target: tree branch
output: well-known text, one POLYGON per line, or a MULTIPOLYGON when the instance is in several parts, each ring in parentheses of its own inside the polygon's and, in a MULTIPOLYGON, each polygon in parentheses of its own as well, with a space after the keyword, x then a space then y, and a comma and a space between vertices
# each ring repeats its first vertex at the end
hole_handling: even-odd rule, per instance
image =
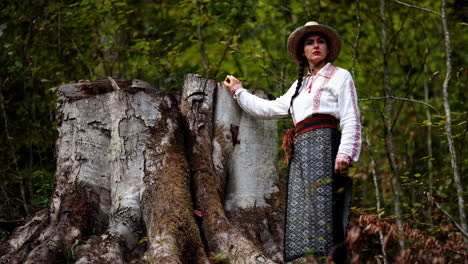
POLYGON ((440 114, 440 113, 436 108, 429 104, 418 100, 411 99, 398 97, 392 96, 386 96, 384 97, 371 97, 362 99, 362 98, 357 100, 359 101, 363 101, 380 100, 392 99, 397 100, 408 101, 410 102, 422 104, 430 108, 435 111, 439 116, 440 114))
MULTIPOLYGON (((209 64, 208 57, 205 50, 205 44, 203 38, 203 29, 200 21, 197 24, 197 37, 199 41, 199 48, 202 59, 202 62, 204 67, 206 78, 209 78, 209 64)), ((195 6, 197 10, 197 15, 200 16, 202 15, 202 10, 198 2, 194 2, 195 6)))
POLYGON ((229 36, 227 41, 226 42, 226 46, 223 52, 223 54, 216 66, 215 73, 214 71, 213 77, 216 78, 222 63, 226 57, 227 53, 231 48, 231 46, 234 41, 234 36, 239 28, 241 20, 242 21, 244 20, 240 18, 242 17, 239 15, 244 13, 245 6, 246 6, 244 1, 243 3, 240 10, 235 16, 235 21, 239 23, 232 26, 228 35, 229 36))
MULTIPOLYGON (((465 146, 464 141, 465 143, 465 138, 468 131, 468 122, 467 122, 464 130, 462 134, 462 136, 460 140, 460 145, 459 150, 460 156, 459 163, 460 177, 463 178, 463 150, 465 146)), ((468 121, 467 119, 464 120, 468 121)))
POLYGON ((468 238, 468 234, 456 221, 450 214, 441 207, 439 203, 435 202, 434 203, 439 210, 443 213, 453 222, 455 226, 465 237, 466 238, 468 238))
POLYGON ((64 33, 67 38, 69 38, 73 45, 76 50, 80 56, 82 60, 88 69, 89 73, 90 73, 90 77, 93 77, 94 75, 93 71, 92 70, 86 61, 83 55, 74 41, 69 35, 63 28, 60 28, 64 33))
POLYGON ((455 226, 462 234, 466 238, 468 238, 468 232, 459 224, 456 221, 448 212, 441 207, 441 206, 430 193, 426 193, 427 198, 429 203, 434 205, 445 215, 453 222, 455 226))
MULTIPOLYGON (((393 97, 394 93, 391 82, 390 71, 388 65, 388 55, 389 57, 387 38, 387 29, 385 11, 385 0, 380 0, 380 9, 382 32, 381 44, 383 63, 383 69, 384 89, 386 97, 385 103, 384 120, 386 135, 385 134, 386 142, 386 148, 392 174, 391 182, 393 191, 394 208, 395 212, 397 228, 398 229, 397 233, 400 234, 403 232, 403 217, 400 196, 400 186, 399 179, 400 175, 398 166, 396 160, 396 154, 393 133, 393 125, 392 116, 394 115, 393 104, 393 100, 389 97, 393 97)), ((403 239, 398 239, 401 253, 405 251, 405 243, 403 239)))
POLYGON ((6 111, 5 106, 3 102, 5 101, 2 90, 2 85, 0 85, 0 104, 2 112, 2 115, 4 119, 5 132, 8 144, 11 150, 10 151, 13 162, 15 169, 15 171, 19 177, 20 181, 20 191, 22 199, 22 204, 27 215, 28 214, 30 213, 28 204, 26 198, 24 188, 24 180, 23 176, 19 171, 18 160, 15 153, 16 153, 13 140, 13 137, 10 136, 8 125, 8 117, 6 111))
MULTIPOLYGON (((432 160, 433 156, 432 145, 432 126, 427 126, 427 137, 426 142, 427 154, 429 158, 427 160, 427 167, 429 182, 429 193, 433 194, 433 165, 432 160)), ((428 103, 429 101, 429 86, 430 78, 425 78, 423 85, 424 86, 425 102, 428 103)), ((425 35, 426 57, 425 55, 424 72, 427 77, 429 75, 428 71, 428 67, 426 61, 428 53, 429 55, 429 50, 427 41, 427 37, 425 35)), ((431 224, 433 224, 432 213, 432 207, 428 207, 428 217, 431 224)), ((426 112, 426 117, 429 122, 432 122, 432 118, 429 109, 426 109, 425 114, 426 112)))
POLYGON ((361 29, 360 16, 360 9, 359 0, 356 0, 356 5, 357 9, 356 14, 356 22, 357 20, 358 31, 356 35, 354 46, 354 50, 352 62, 352 75, 354 79, 356 78, 355 69, 355 62, 358 55, 358 54, 357 50, 360 36, 361 29))
POLYGON ((410 4, 396 0, 391 0, 394 2, 398 4, 413 8, 424 11, 429 12, 435 14, 439 16, 441 16, 441 14, 440 13, 430 9, 420 7, 410 4))
MULTIPOLYGON (((370 158, 370 165, 372 173, 375 192, 376 197, 377 215, 378 219, 381 219, 382 205, 381 207, 382 202, 382 198, 380 192, 378 182, 378 177, 376 171, 376 165, 374 155, 372 148, 372 146, 367 133, 364 128, 362 130, 366 140, 365 142, 370 158)), ((381 245, 382 253, 384 264, 388 263, 386 250, 385 249, 385 245, 383 232, 381 229, 379 232, 379 237, 381 245)))

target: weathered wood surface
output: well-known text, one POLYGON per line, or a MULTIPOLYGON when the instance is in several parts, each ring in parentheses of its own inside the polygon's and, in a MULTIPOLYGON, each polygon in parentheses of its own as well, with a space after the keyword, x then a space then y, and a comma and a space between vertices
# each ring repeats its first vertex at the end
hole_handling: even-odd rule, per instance
MULTIPOLYGON (((212 144, 213 134, 213 99, 217 86, 215 82, 201 78, 196 75, 188 75, 185 80, 182 98, 181 111, 187 121, 190 132, 191 143, 190 162, 195 187, 196 205, 203 214, 202 223, 203 230, 209 247, 214 253, 219 254, 226 253, 230 256, 235 256, 236 261, 243 263, 255 263, 262 250, 243 235, 239 228, 235 227, 227 218, 215 183, 215 170, 213 164, 213 148, 212 144)), ((271 260, 266 259, 265 262, 271 262, 271 260)))
MULTIPOLYGON (((278 187, 276 186, 278 179, 278 171, 276 167, 277 155, 277 122, 273 120, 257 120, 246 113, 242 112, 238 125, 238 130, 235 147, 232 151, 229 166, 229 178, 226 202, 226 209, 229 211, 241 208, 243 209, 255 206, 260 207, 264 207, 268 206, 266 200, 270 195, 278 192, 278 187)), ((265 98, 267 96, 262 92, 257 92, 258 96, 265 98)))
MULTIPOLYGON (((257 120, 241 110, 237 103, 232 97, 227 88, 219 85, 216 97, 214 117, 215 133, 213 141, 213 162, 219 181, 217 186, 223 190, 223 203, 229 219, 236 227, 241 229, 250 239, 258 242, 263 252, 276 261, 282 261, 282 243, 284 220, 284 215, 281 210, 281 199, 278 187, 278 170, 276 165, 277 157, 277 120, 257 120)), ((262 91, 254 91, 255 94, 263 98, 268 98, 262 91)))
MULTIPOLYGON (((128 81, 109 78, 91 83, 70 84, 60 87, 57 103, 57 125, 59 133, 56 146, 57 162, 53 194, 49 208, 40 211, 14 232, 0 250, 0 263, 51 263, 64 260, 67 250, 74 250, 74 263, 135 263, 141 261, 152 263, 210 263, 209 258, 217 254, 226 254, 229 263, 273 263, 268 259, 256 258, 263 250, 277 261, 281 259, 278 232, 248 232, 251 226, 255 230, 270 229, 271 217, 278 211, 255 213, 260 207, 271 209, 265 201, 275 190, 274 184, 278 175, 262 173, 260 178, 252 174, 257 167, 246 176, 242 170, 229 168, 233 152, 238 145, 251 144, 241 136, 252 132, 243 132, 243 114, 224 87, 195 75, 187 75, 182 96, 162 92, 147 83, 138 80, 128 81), (233 203, 229 220, 224 207, 226 197, 237 197, 231 190, 239 190, 243 182, 248 183, 247 190, 257 193, 249 195, 255 199, 248 202, 233 203), (257 220, 248 228, 239 224, 240 208, 257 220), (229 176, 229 171, 240 171, 229 176), (234 189, 230 184, 238 184, 234 189)), ((277 129, 272 125, 262 125, 263 129, 277 129)), ((261 131, 256 139, 260 139, 267 132, 261 131)), ((261 151, 250 152, 257 156, 261 151)))
POLYGON ((141 80, 135 79, 131 81, 120 79, 115 79, 108 77, 109 78, 97 80, 93 82, 84 82, 69 84, 64 85, 59 88, 59 93, 63 94, 67 98, 71 100, 77 100, 86 98, 94 96, 100 94, 108 93, 120 89, 129 92, 145 91, 147 93, 160 93, 161 91, 149 83, 141 80))
POLYGON ((228 163, 231 158, 234 147, 238 144, 237 137, 242 111, 226 87, 218 85, 214 102, 214 114, 213 118, 214 134, 212 142, 212 156, 215 173, 215 184, 222 201, 224 202, 225 197, 224 197, 228 172, 228 163))

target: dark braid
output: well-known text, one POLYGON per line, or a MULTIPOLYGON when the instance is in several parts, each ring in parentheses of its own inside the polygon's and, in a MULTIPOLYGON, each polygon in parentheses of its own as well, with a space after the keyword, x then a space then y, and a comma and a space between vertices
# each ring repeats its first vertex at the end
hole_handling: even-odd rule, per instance
POLYGON ((290 106, 288 110, 288 114, 291 114, 291 109, 294 99, 298 96, 300 88, 301 88, 303 80, 304 72, 305 67, 307 66, 307 62, 303 59, 299 64, 299 70, 298 75, 297 84, 295 92, 292 97, 290 102, 290 106))

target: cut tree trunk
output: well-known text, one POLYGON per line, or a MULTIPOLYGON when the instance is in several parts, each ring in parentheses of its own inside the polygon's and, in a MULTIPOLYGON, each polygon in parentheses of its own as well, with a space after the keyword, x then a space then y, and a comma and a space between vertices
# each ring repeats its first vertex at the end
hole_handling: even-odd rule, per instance
POLYGON ((25 224, 14 231, 7 242, 0 246, 0 263, 52 263, 56 262, 93 263, 202 263, 218 262, 239 263, 272 263, 281 260, 281 223, 276 166, 276 122, 264 121, 244 129, 242 124, 245 117, 225 89, 214 82, 194 75, 187 75, 182 96, 163 92, 145 82, 107 79, 94 82, 60 86, 57 104, 57 118, 58 138, 56 145, 57 167, 55 175, 54 190, 49 207, 30 217, 25 224), (242 136, 256 134, 258 140, 267 135, 262 146, 251 153, 251 165, 232 162, 236 147, 245 149, 252 143, 242 136), (249 223, 248 229, 238 220, 241 214, 252 215, 256 222, 249 223), (265 172, 249 166, 258 166, 254 160, 264 160, 265 172), (239 187, 246 188, 244 198, 238 198, 239 187), (232 202, 227 215, 223 205, 228 203, 226 197, 232 202), (245 187, 238 183, 249 183, 245 187))
MULTIPOLYGON (((203 214, 202 221, 202 227, 209 247, 218 257, 220 254, 229 256, 231 261, 242 263, 255 263, 262 252, 261 248, 257 246, 243 234, 239 228, 229 221, 226 215, 217 189, 215 184, 215 171, 213 161, 213 146, 212 142, 213 136, 213 103, 217 86, 214 81, 203 79, 196 75, 188 75, 185 81, 182 97, 181 108, 182 113, 187 121, 191 148, 189 152, 191 168, 195 189, 195 197, 197 209, 203 214)), ((218 92, 223 93, 222 89, 218 92)), ((238 137, 232 137, 233 140, 238 137)))
MULTIPOLYGON (((229 170, 228 174, 226 195, 224 205, 230 220, 243 230, 246 235, 254 241, 259 241, 263 251, 275 261, 282 261, 283 242, 284 214, 280 212, 284 206, 284 198, 279 196, 277 160, 277 122, 273 120, 258 120, 239 110, 232 112, 241 114, 231 124, 234 138, 234 142, 228 165, 229 170)), ((237 103, 232 100, 228 90, 224 89, 218 93, 225 93, 225 95, 218 94, 217 98, 229 97, 225 104, 217 104, 217 106, 231 104, 238 108, 237 103)), ((268 97, 261 91, 254 91, 255 95, 264 98, 268 97)), ((215 114, 221 112, 221 108, 215 114)))

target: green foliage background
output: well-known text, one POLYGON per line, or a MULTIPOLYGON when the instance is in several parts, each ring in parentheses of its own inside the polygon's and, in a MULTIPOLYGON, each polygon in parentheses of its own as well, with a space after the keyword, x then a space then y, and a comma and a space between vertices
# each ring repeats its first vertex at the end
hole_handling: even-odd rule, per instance
MULTIPOLYGON (((286 41, 290 32, 307 21, 315 20, 333 27, 341 34, 343 45, 340 57, 334 64, 349 70, 355 75, 358 94, 361 99, 384 96, 379 1, 273 0, 269 1, 255 0, 223 1, 193 0, 172 1, 126 0, 95 0, 65 1, 31 0, 27 1, 1 1, 0 9, 0 219, 7 221, 20 219, 47 205, 52 187, 54 169, 55 113, 55 90, 59 85, 110 76, 148 81, 165 91, 180 91, 185 73, 197 73, 221 82, 228 73, 239 77, 248 89, 262 89, 276 96, 285 92, 296 78, 298 68, 286 54, 286 41)), ((429 210, 424 198, 432 183, 434 195, 453 216, 458 216, 456 192, 454 188, 446 138, 443 130, 444 118, 431 110, 432 122, 426 120, 426 105, 397 100, 394 127, 398 166, 401 172, 402 198, 405 220, 432 233, 438 233, 438 224, 447 221, 436 211, 429 210), (433 157, 428 157, 427 146, 428 126, 432 126, 433 157), (434 160, 433 179, 428 178, 427 159, 434 160)), ((424 101, 424 81, 428 82, 430 91, 429 103, 443 114, 442 83, 446 74, 445 59, 446 55, 440 16, 387 1, 388 51, 392 85, 396 96, 424 101)), ((450 0, 448 4, 448 16, 451 35, 453 71, 449 89, 455 140, 461 176, 466 174, 468 162, 466 132, 468 128, 466 102, 467 64, 466 45, 468 6, 461 0, 450 0)), ((375 155, 380 187, 383 192, 386 218, 392 219, 391 175, 385 145, 385 132, 383 118, 384 100, 360 101, 361 116, 375 155)), ((354 204, 358 212, 375 213, 375 191, 372 184, 368 151, 364 146, 359 163, 352 170, 355 181, 354 204)), ((440 12, 441 1, 413 1, 408 2, 440 12)), ((280 131, 292 125, 290 121, 280 121, 280 131)), ((467 191, 466 176, 462 184, 467 191)))

